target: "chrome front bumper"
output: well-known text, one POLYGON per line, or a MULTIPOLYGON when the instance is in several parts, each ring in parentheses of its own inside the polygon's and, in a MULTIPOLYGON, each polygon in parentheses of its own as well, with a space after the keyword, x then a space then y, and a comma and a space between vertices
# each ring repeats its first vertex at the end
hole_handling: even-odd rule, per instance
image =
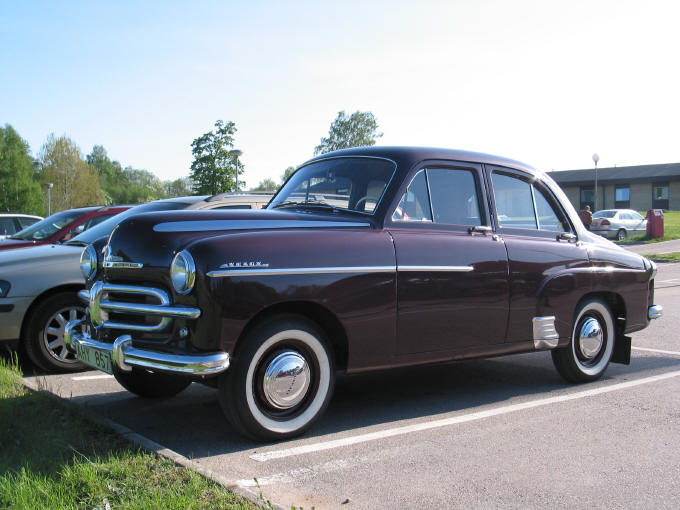
POLYGON ((111 356, 111 362, 118 369, 124 372, 129 372, 134 366, 167 373, 202 376, 218 374, 228 369, 230 362, 229 354, 225 352, 218 352, 202 354, 191 354, 181 355, 158 352, 137 348, 132 345, 132 339, 130 335, 123 335, 117 338, 112 344, 96 341, 86 333, 79 330, 83 320, 76 320, 68 323, 65 329, 64 342, 67 348, 72 352, 77 352, 78 345, 89 347, 111 356))

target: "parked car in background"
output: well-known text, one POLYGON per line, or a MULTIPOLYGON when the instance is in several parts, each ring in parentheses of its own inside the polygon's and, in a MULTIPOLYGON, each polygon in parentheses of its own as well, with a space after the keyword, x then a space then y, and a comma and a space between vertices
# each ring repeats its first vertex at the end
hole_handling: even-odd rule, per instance
POLYGON ((117 214, 130 208, 130 204, 122 206, 108 206, 104 207, 98 206, 78 208, 61 211, 37 222, 12 235, 0 240, 0 250, 6 250, 34 246, 42 244, 55 244, 65 242, 88 229, 117 214))
POLYGON ((259 440, 277 440, 302 434, 322 414, 330 400, 337 371, 353 373, 403 366, 551 349, 556 370, 569 382, 598 380, 610 362, 630 363, 630 333, 644 328, 663 311, 654 302, 654 263, 587 231, 562 190, 550 177, 514 160, 476 153, 430 148, 363 147, 327 153, 305 163, 289 178, 264 211, 181 212, 171 211, 142 214, 121 222, 102 250, 84 249, 80 265, 89 288, 81 294, 88 304, 88 315, 68 323, 63 340, 84 363, 113 375, 129 391, 148 398, 175 395, 195 381, 217 387, 221 408, 236 431, 259 440))
POLYGON ((65 371, 84 368, 64 347, 63 336, 67 321, 83 317, 85 308, 82 302, 77 299, 77 292, 85 287, 85 281, 80 271, 80 257, 84 246, 94 242, 102 246, 114 227, 122 220, 143 211, 182 209, 256 208, 269 201, 270 196, 244 194, 240 195, 223 194, 210 197, 182 197, 152 202, 131 208, 94 226, 65 243, 44 245, 0 252, 0 341, 17 343, 36 365, 45 371, 65 371))
POLYGON ((43 218, 39 216, 17 213, 0 213, 0 239, 3 239, 8 236, 16 233, 43 219, 43 218))
POLYGON ((641 235, 646 233, 647 220, 640 214, 636 211, 628 209, 609 209, 597 211, 593 215, 593 220, 591 226, 591 231, 602 236, 610 239, 623 240, 632 235, 641 235))

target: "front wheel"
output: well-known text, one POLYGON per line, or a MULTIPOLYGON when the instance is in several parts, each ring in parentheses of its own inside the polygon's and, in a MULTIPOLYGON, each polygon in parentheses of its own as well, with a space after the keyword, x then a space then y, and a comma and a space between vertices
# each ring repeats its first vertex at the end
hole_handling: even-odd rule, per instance
POLYGON ((219 377, 219 400, 224 414, 237 431, 255 440, 277 440, 302 435, 324 411, 330 400, 334 384, 334 365, 332 355, 324 336, 315 325, 301 318, 290 316, 281 316, 269 320, 257 327, 245 338, 228 371, 219 377))
POLYGON ((593 381, 601 377, 608 365, 612 356, 615 338, 614 321, 610 308, 606 303, 598 299, 590 299, 580 304, 576 311, 572 332, 571 340, 569 345, 552 351, 552 358, 556 368, 562 377, 570 382, 577 383, 593 381))

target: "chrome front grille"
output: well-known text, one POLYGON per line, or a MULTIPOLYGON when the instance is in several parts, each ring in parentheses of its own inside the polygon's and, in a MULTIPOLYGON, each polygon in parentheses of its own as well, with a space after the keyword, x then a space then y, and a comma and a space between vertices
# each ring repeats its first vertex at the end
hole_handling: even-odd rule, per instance
POLYGON ((199 317, 201 313, 200 309, 179 305, 172 305, 167 292, 161 289, 141 286, 115 284, 98 281, 90 288, 88 299, 90 320, 95 329, 103 328, 147 332, 160 332, 166 330, 174 318, 194 319, 199 317), (125 315, 139 318, 142 320, 125 320, 125 315))

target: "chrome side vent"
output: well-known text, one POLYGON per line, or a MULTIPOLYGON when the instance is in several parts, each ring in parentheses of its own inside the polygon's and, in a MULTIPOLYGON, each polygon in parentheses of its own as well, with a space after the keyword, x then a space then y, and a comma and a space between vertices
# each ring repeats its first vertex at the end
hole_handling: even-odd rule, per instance
POLYGON ((548 317, 537 317, 533 318, 533 331, 534 345, 536 350, 551 349, 557 347, 559 336, 555 328, 555 316, 550 316, 548 317))

